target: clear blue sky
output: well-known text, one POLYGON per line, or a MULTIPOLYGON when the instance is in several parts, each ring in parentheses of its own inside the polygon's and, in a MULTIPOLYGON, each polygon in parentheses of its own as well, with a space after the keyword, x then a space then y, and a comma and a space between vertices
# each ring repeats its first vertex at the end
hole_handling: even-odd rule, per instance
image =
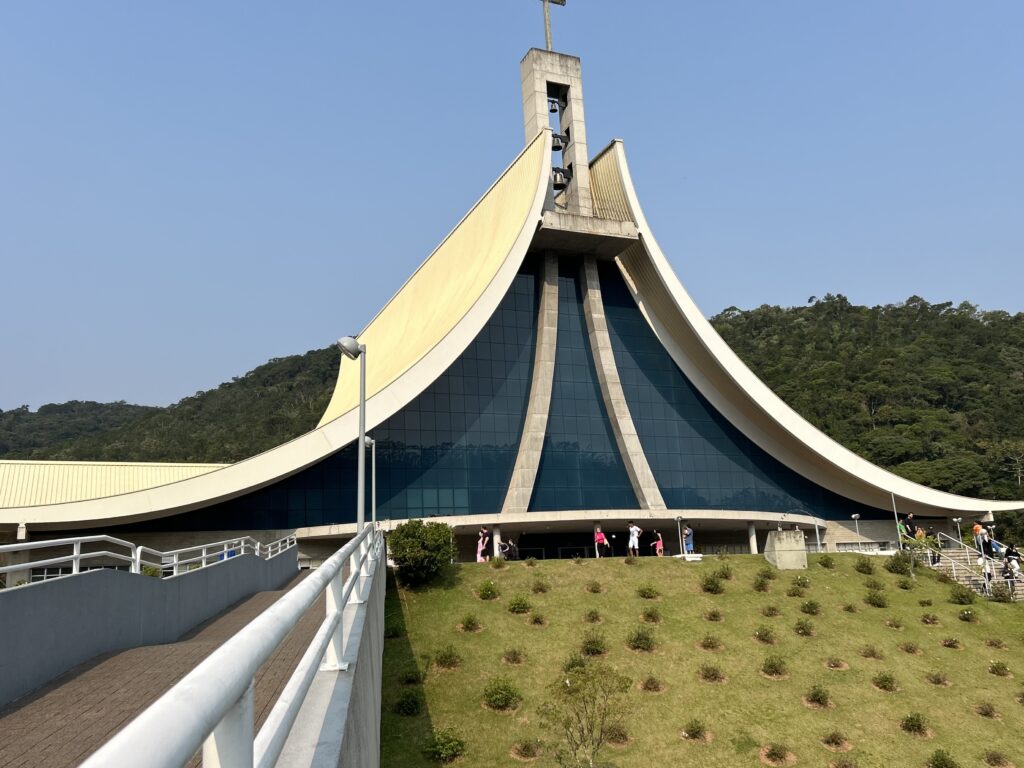
MULTIPOLYGON (((299 353, 360 329, 514 156, 522 145, 518 61, 530 46, 543 46, 540 0, 349 2, 84 2, 68 0, 0 4, 0 361, 0 409, 75 399, 165 404, 243 373, 271 357, 299 353)), ((567 8, 553 8, 555 48, 583 58, 590 147, 594 153, 615 136, 625 140, 639 194, 663 248, 706 315, 732 305, 804 304, 809 296, 838 291, 857 303, 889 303, 917 294, 933 302, 969 300, 989 309, 1024 311, 1024 4, 1018 0, 722 1, 570 0, 567 8)))

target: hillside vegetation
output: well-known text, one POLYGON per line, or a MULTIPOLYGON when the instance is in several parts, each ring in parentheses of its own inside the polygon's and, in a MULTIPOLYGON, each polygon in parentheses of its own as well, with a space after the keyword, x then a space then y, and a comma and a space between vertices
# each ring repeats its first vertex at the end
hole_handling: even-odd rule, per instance
POLYGON ((454 728, 466 745, 458 766, 515 765, 510 753, 517 741, 542 741, 538 765, 550 766, 557 734, 540 726, 538 712, 550 684, 563 680, 565 660, 585 649, 606 652, 592 656, 631 679, 626 744, 607 748, 601 758, 622 768, 680 764, 736 768, 761 766, 764 747, 776 741, 801 765, 824 768, 832 763, 863 768, 922 768, 937 749, 945 749, 960 766, 982 766, 986 751, 997 752, 1021 765, 1024 714, 1022 608, 1014 604, 951 602, 951 587, 926 568, 910 579, 885 571, 882 558, 872 558, 875 574, 858 573, 855 555, 834 555, 831 570, 814 557, 808 572, 778 572, 757 591, 754 583, 767 563, 754 555, 687 564, 671 559, 642 558, 634 566, 617 559, 512 563, 499 570, 476 564, 457 566, 440 585, 414 591, 390 589, 387 605, 383 706, 383 765, 389 768, 435 765, 422 751, 434 729, 454 728), (523 699, 508 713, 484 707, 484 686, 497 677, 507 677, 523 699), (650 630, 654 650, 632 650, 626 640, 639 628, 650 630), (683 732, 695 718, 709 731, 706 740, 686 739, 683 732), (721 594, 703 592, 703 579, 721 570, 721 594), (498 595, 487 601, 478 596, 489 579, 498 595), (799 595, 792 587, 800 574, 810 581, 799 595), (643 690, 642 682, 655 677, 661 690, 643 690), (471 615, 479 624, 477 631, 463 631, 471 615), (958 619, 964 609, 973 612, 974 624, 958 619), (830 733, 845 753, 823 743, 830 733), (703 681, 717 670, 721 681, 703 681))

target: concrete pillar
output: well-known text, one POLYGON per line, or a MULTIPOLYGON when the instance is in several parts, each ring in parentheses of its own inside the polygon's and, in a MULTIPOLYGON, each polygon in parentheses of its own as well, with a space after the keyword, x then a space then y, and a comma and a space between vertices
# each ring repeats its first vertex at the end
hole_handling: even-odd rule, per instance
MULTIPOLYGON (((9 572, 6 575, 6 586, 13 587, 19 585, 20 582, 29 583, 31 579, 31 570, 27 568, 25 570, 9 572)), ((8 553, 6 565, 16 565, 29 562, 31 559, 32 553, 31 549, 26 551, 8 553)), ((28 530, 26 524, 19 524, 17 529, 16 542, 19 543, 28 541, 28 530)))
POLYGON ((747 530, 750 550, 750 554, 758 554, 756 530, 754 522, 750 521, 747 525, 747 530))
POLYGON ((500 545, 501 543, 501 532, 500 525, 496 524, 492 526, 491 533, 492 553, 494 558, 501 555, 500 545))

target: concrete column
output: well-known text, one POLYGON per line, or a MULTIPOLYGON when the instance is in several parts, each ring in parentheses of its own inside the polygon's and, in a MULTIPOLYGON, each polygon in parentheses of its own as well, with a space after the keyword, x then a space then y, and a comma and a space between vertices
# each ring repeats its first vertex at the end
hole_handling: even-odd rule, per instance
MULTIPOLYGON (((19 585, 20 582, 29 583, 31 579, 31 570, 27 568, 25 570, 9 572, 6 575, 6 586, 13 587, 19 585)), ((32 550, 8 553, 6 565, 16 565, 30 562, 32 555, 32 550)), ((26 524, 19 524, 16 536, 16 543, 27 542, 29 537, 26 524)))
POLYGON ((611 424, 618 448, 641 509, 665 510, 666 506, 643 450, 628 408, 616 365, 603 307, 597 263, 593 255, 584 259, 582 281, 584 310, 590 345, 605 407, 611 424))
POLYGON ((550 408, 556 354, 558 315, 558 257, 548 254, 544 261, 533 371, 528 405, 518 452, 507 492, 501 509, 502 514, 527 512, 539 466, 550 408))
POLYGON ((501 553, 500 547, 501 541, 501 532, 500 525, 494 524, 491 529, 491 535, 492 553, 493 557, 498 557, 501 553))
POLYGON ((747 530, 750 550, 750 554, 758 554, 757 538, 755 525, 753 521, 747 523, 747 530))

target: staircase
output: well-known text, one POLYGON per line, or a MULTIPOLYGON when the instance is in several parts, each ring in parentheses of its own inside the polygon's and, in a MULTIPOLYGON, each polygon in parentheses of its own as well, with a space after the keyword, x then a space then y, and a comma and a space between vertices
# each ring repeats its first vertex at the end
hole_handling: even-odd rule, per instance
MULTIPOLYGON (((989 596, 982 568, 978 563, 979 554, 976 550, 966 548, 950 548, 939 551, 928 549, 918 555, 919 561, 946 575, 953 581, 966 586, 982 596, 989 596), (933 556, 936 552, 940 555, 937 563, 932 564, 933 556)), ((991 560, 993 576, 991 585, 1003 584, 1010 586, 999 574, 1001 563, 997 560, 991 560)), ((1018 580, 1011 591, 1011 596, 1014 601, 1024 599, 1024 582, 1018 580)))

